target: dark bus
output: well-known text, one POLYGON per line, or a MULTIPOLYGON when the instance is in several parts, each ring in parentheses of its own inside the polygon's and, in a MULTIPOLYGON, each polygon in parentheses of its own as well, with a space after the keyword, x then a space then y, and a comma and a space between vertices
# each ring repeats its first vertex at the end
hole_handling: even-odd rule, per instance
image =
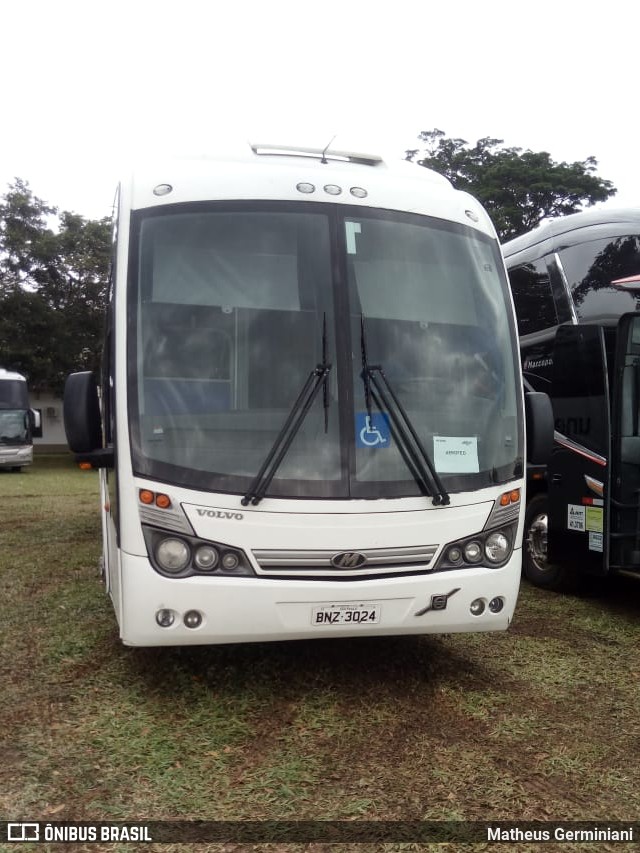
POLYGON ((525 386, 551 395, 555 424, 554 447, 549 466, 529 466, 527 479, 528 501, 524 531, 523 573, 534 584, 558 590, 581 574, 600 576, 618 573, 640 576, 640 208, 636 209, 587 211, 545 222, 527 234, 510 241, 503 246, 516 311, 525 386))

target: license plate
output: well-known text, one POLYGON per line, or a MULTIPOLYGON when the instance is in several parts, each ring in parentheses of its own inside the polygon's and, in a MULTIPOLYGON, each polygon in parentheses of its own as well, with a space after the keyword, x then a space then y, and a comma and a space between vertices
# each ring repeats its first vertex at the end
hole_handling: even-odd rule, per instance
POLYGON ((338 603, 316 606, 312 608, 311 621, 313 626, 341 625, 367 625, 380 623, 381 613, 381 604, 369 604, 365 602, 342 604, 338 603))

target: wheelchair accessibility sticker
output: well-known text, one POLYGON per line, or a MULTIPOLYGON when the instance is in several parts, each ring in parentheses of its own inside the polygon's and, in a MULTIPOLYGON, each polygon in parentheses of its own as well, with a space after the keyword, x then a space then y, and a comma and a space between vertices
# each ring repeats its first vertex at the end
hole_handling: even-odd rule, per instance
POLYGON ((374 412, 370 415, 365 412, 363 413, 356 413, 356 447, 383 448, 388 448, 391 444, 391 432, 388 417, 386 413, 374 412))

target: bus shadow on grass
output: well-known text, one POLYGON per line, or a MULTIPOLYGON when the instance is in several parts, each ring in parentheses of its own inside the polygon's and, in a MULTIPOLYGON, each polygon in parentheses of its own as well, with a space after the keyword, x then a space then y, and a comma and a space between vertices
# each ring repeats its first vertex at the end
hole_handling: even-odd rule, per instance
POLYGON ((508 689, 507 676, 501 686, 501 673, 451 643, 451 634, 438 637, 380 637, 287 641, 279 642, 130 650, 128 661, 132 677, 142 681, 149 691, 169 694, 190 682, 194 685, 207 685, 211 691, 234 694, 248 692, 293 699, 316 693, 330 693, 336 697, 351 698, 355 695, 388 698, 418 693, 424 695, 449 685, 479 689, 491 684, 493 690, 508 689))

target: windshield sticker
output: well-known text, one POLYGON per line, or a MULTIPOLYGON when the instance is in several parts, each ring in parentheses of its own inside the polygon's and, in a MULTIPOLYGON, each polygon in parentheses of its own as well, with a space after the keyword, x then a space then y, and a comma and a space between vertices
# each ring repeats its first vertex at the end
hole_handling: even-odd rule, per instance
POLYGON ((434 464, 438 473, 479 473, 479 468, 477 441, 477 437, 462 437, 434 436, 434 464))
POLYGON ((356 413, 356 447, 379 448, 377 449, 388 448, 391 444, 391 433, 388 415, 385 413, 372 412, 370 416, 367 412, 356 413))
POLYGON ((354 256, 357 252, 356 245, 356 234, 361 234, 361 224, 356 222, 349 221, 345 221, 345 227, 346 245, 347 253, 354 256))
POLYGON ((586 528, 585 507, 577 505, 568 505, 568 512, 567 529, 584 532, 586 528))
POLYGON ((589 550, 596 552, 603 553, 603 533, 591 532, 589 534, 589 550))
POLYGON ((586 530, 601 533, 603 532, 603 514, 604 516, 603 508, 588 506, 586 508, 586 530))

